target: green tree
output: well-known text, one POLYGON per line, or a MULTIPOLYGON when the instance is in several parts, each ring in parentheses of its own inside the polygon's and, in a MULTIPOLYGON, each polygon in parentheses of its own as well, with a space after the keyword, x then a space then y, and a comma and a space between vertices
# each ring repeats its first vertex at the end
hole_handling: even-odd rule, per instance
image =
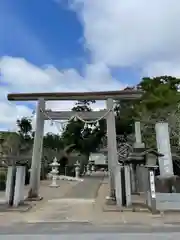
POLYGON ((24 117, 22 118, 17 120, 17 124, 18 130, 19 135, 25 140, 29 140, 32 139, 32 133, 33 135, 32 126, 32 120, 26 117, 24 117))
POLYGON ((47 133, 44 137, 43 140, 43 144, 44 148, 50 149, 57 150, 63 149, 64 145, 62 140, 60 136, 61 135, 51 133, 47 133))
POLYGON ((134 131, 134 115, 135 117, 134 111, 134 107, 135 101, 125 100, 119 100, 121 101, 117 101, 115 105, 116 121, 116 131, 117 135, 124 135, 126 136, 130 134, 134 131))
POLYGON ((144 111, 148 111, 151 112, 171 106, 177 106, 177 103, 178 105, 180 99, 178 90, 180 83, 180 79, 178 78, 173 77, 169 76, 159 76, 161 77, 149 78, 143 78, 141 82, 137 85, 137 88, 144 91, 144 93, 142 97, 138 103, 137 106, 138 113, 144 113, 144 111))
POLYGON ((16 125, 17 123, 18 130, 19 140, 13 144, 18 146, 16 147, 21 153, 26 154, 26 151, 30 150, 32 148, 33 142, 33 135, 32 120, 26 117, 24 117, 22 118, 17 120, 16 125))
MULTIPOLYGON (((75 144, 75 149, 80 152, 84 154, 88 157, 90 152, 95 151, 98 147, 104 135, 104 120, 100 121, 100 126, 96 126, 92 123, 90 127, 86 127, 84 122, 83 122, 79 120, 76 121, 72 120, 67 125, 63 133, 62 134, 62 138, 65 145, 74 144, 75 144), (94 126, 93 130, 91 127, 94 126)), ((90 104, 96 102, 94 101, 90 101, 84 100, 86 101, 78 101, 72 110, 77 112, 81 111, 92 111, 90 104)))
MULTIPOLYGON (((138 90, 139 89, 145 92, 140 99, 136 103, 134 107, 135 116, 143 122, 145 127, 143 128, 144 134, 144 139, 149 146, 155 146, 155 135, 154 124, 158 121, 162 120, 170 122, 169 126, 172 128, 177 124, 173 125, 176 121, 174 113, 178 110, 178 106, 180 101, 180 96, 178 90, 180 82, 179 78, 168 76, 158 76, 160 77, 148 78, 143 78, 141 82, 137 86, 138 90)), ((177 142, 177 138, 175 141, 177 142)))
POLYGON ((82 100, 78 101, 72 109, 72 111, 81 112, 88 112, 92 111, 91 106, 90 108, 90 104, 95 103, 95 100, 82 100))

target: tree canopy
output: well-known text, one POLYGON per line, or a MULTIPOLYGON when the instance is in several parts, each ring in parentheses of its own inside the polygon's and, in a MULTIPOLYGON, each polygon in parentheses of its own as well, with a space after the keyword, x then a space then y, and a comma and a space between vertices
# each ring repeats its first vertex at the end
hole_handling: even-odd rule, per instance
MULTIPOLYGON (((138 89, 143 91, 142 97, 138 100, 130 101, 125 100, 117 101, 115 105, 116 121, 116 130, 118 135, 128 135, 134 132, 134 120, 137 119, 144 121, 148 121, 152 119, 160 120, 162 115, 165 119, 170 112, 175 109, 177 110, 180 98, 179 95, 179 89, 180 79, 170 76, 159 76, 153 78, 147 77, 143 78, 136 86, 128 87, 128 89, 138 89)), ((90 152, 97 151, 106 133, 106 121, 102 119, 99 123, 99 126, 93 123, 88 126, 83 122, 79 120, 75 121, 71 120, 59 135, 49 133, 44 136, 44 147, 54 149, 63 149, 69 145, 74 144, 76 150, 88 156, 90 152)), ((25 141, 29 141, 33 139, 32 121, 25 117, 17 121, 18 133, 25 141)), ((92 111, 91 105, 96 101, 83 100, 85 101, 78 101, 72 109, 72 111, 92 111)))

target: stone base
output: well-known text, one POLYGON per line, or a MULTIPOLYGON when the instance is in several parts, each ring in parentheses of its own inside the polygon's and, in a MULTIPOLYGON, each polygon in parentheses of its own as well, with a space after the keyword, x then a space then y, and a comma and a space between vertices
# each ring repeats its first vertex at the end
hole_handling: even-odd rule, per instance
POLYGON ((52 184, 48 186, 52 188, 57 188, 61 186, 57 185, 54 185, 52 184))
POLYGON ((112 206, 114 205, 106 205, 104 206, 103 207, 103 212, 142 212, 151 213, 151 212, 148 208, 144 208, 142 207, 143 208, 138 207, 140 208, 136 207, 120 207, 116 205, 112 206))
POLYGON ((31 197, 27 196, 29 197, 25 198, 25 201, 39 201, 43 200, 43 197, 38 196, 36 197, 31 197))
POLYGON ((106 200, 110 200, 115 201, 116 200, 115 197, 110 196, 106 196, 106 200))
POLYGON ((114 198, 112 198, 106 197, 105 204, 107 206, 115 206, 116 204, 116 202, 114 198))
POLYGON ((10 207, 7 203, 3 204, 0 204, 0 212, 26 212, 30 210, 33 206, 32 204, 28 204, 28 203, 21 202, 17 207, 11 206, 10 207))
POLYGON ((60 175, 59 178, 61 180, 74 181, 83 182, 84 180, 85 179, 73 177, 62 175, 60 175))
POLYGON ((135 142, 133 146, 134 148, 139 149, 140 148, 141 149, 145 148, 145 144, 143 143, 137 143, 135 142))
POLYGON ((180 177, 175 175, 170 175, 165 177, 160 175, 159 175, 157 176, 156 177, 156 178, 162 181, 176 181, 176 178, 180 177))

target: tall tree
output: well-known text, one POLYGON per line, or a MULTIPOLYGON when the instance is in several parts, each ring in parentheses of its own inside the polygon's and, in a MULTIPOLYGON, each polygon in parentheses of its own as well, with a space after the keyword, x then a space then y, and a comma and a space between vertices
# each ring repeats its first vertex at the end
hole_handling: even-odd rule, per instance
POLYGON ((180 79, 175 77, 167 76, 158 76, 160 77, 148 78, 143 78, 141 82, 137 86, 137 88, 144 91, 144 93, 140 100, 135 104, 134 108, 136 115, 136 117, 140 118, 145 125, 144 130, 144 135, 146 140, 150 146, 155 146, 155 139, 154 126, 155 122, 162 120, 170 122, 169 126, 173 129, 176 124, 175 115, 174 113, 177 112, 180 101, 180 96, 178 91, 180 83, 180 79))
POLYGON ((156 111, 157 109, 161 109, 165 107, 173 106, 177 106, 177 103, 178 105, 180 99, 178 90, 179 88, 180 83, 180 79, 178 78, 173 77, 169 76, 159 76, 161 77, 149 78, 143 78, 141 82, 137 85, 137 88, 144 91, 144 93, 138 104, 139 108, 139 112, 143 111, 156 111))
POLYGON ((17 120, 18 133, 19 137, 19 149, 20 147, 22 152, 26 152, 28 150, 32 148, 33 140, 33 136, 34 134, 32 126, 32 120, 26 117, 24 117, 22 118, 17 120))
POLYGON ((64 145, 60 135, 51 133, 47 133, 44 137, 43 140, 43 144, 44 148, 49 149, 49 148, 54 150, 58 150, 63 149, 64 145))
MULTIPOLYGON (((100 121, 100 126, 95 126, 95 124, 89 124, 92 126, 87 127, 84 122, 80 121, 81 120, 73 121, 73 120, 68 123, 62 135, 63 142, 67 145, 71 144, 75 144, 75 148, 79 151, 89 157, 89 153, 96 150, 98 147, 104 134, 104 120, 100 121)), ((90 104, 95 102, 96 101, 91 101, 86 100, 82 101, 78 101, 72 110, 77 112, 82 111, 92 111, 90 104)))
POLYGON ((132 134, 134 126, 134 107, 135 101, 123 100, 119 100, 121 101, 117 101, 115 105, 115 110, 114 108, 116 115, 116 131, 117 135, 123 135, 128 136, 126 135, 132 134))
POLYGON ((18 130, 19 135, 24 139, 28 140, 32 138, 33 131, 32 130, 32 120, 26 117, 24 117, 22 118, 17 120, 17 124, 18 130))
POLYGON ((79 100, 81 101, 77 101, 77 102, 73 108, 72 107, 72 111, 81 112, 88 112, 92 111, 92 110, 90 105, 96 102, 94 101, 96 100, 79 100))

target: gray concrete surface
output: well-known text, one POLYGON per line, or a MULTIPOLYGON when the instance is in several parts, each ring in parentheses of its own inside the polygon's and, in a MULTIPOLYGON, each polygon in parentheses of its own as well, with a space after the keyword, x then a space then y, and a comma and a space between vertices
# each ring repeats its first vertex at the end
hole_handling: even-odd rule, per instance
POLYGON ((76 222, 72 223, 55 223, 49 222, 51 223, 45 222, 47 223, 33 223, 35 224, 20 223, 9 226, 0 227, 0 239, 2 234, 7 235, 7 234, 12 235, 26 235, 24 234, 30 235, 37 234, 35 235, 50 234, 72 234, 70 235, 82 233, 80 234, 107 233, 159 233, 163 232, 164 233, 170 233, 168 232, 175 233, 180 233, 180 225, 178 226, 167 225, 161 226, 145 226, 129 224, 112 225, 108 224, 100 225, 95 225, 88 223, 80 223, 76 222))
POLYGON ((88 177, 84 177, 84 181, 79 183, 72 188, 71 191, 67 192, 68 193, 64 195, 64 198, 72 198, 91 199, 95 199, 97 195, 99 188, 104 178, 104 174, 98 173, 99 174, 94 173, 93 176, 88 177))
POLYGON ((128 225, 124 226, 123 225, 117 226, 111 226, 107 225, 101 226, 95 226, 88 224, 82 224, 75 223, 71 224, 45 223, 39 224, 19 224, 7 227, 0 227, 0 239, 4 240, 8 240, 35 239, 38 237, 39 240, 43 239, 44 240, 49 239, 76 240, 74 239, 82 240, 86 239, 87 240, 105 240, 114 239, 114 240, 118 239, 125 240, 145 240, 143 239, 150 240, 170 240, 179 239, 180 235, 180 230, 179 226, 175 227, 170 227, 166 226, 164 227, 150 228, 146 228, 128 225))
POLYGON ((38 240, 59 240, 59 238, 62 240, 85 240, 83 239, 90 240, 110 240, 108 239, 116 240, 120 240, 118 239, 125 240, 145 240, 143 239, 150 240, 173 240, 176 238, 177 240, 180 236, 180 234, 163 234, 165 233, 156 234, 150 233, 152 234, 138 234, 140 233, 134 234, 128 234, 130 233, 122 234, 117 233, 113 234, 114 233, 106 234, 103 233, 99 234, 87 234, 63 235, 65 234, 59 235, 39 235, 41 236, 33 235, 15 235, 17 236, 9 235, 10 236, 6 235, 1 237, 2 240, 24 240, 25 237, 26 239, 27 240, 34 240, 37 236, 38 238, 38 240))
MULTIPOLYGON (((78 233, 87 230, 91 232, 91 233, 95 231, 101 232, 99 227, 98 231, 97 226, 107 225, 102 232, 106 231, 108 224, 116 226, 116 228, 122 226, 121 231, 125 231, 124 228, 135 225, 144 229, 147 227, 160 227, 167 226, 166 227, 174 225, 173 229, 180 228, 180 215, 175 213, 166 215, 153 215, 149 213, 139 212, 140 213, 128 212, 107 212, 103 211, 103 206, 105 203, 105 199, 109 192, 109 185, 107 184, 108 178, 103 179, 103 176, 98 173, 84 179, 86 180, 75 185, 70 182, 68 184, 61 182, 60 188, 56 189, 51 189, 44 181, 44 191, 46 190, 44 201, 36 202, 35 206, 28 212, 22 214, 13 212, 0 213, 0 233, 14 233, 20 231, 25 234, 29 234, 35 232, 43 234, 44 233, 63 233, 63 229, 69 228, 70 232, 74 231, 78 233), (91 225, 86 226, 85 222, 93 224, 92 230, 89 230, 91 225), (83 230, 74 223, 78 223, 83 226, 83 230), (20 228, 17 227, 16 223, 20 223, 20 228), (73 223, 73 225, 68 225, 69 223, 73 223), (51 228, 55 229, 52 232, 51 228), (26 225, 28 223, 31 225, 26 225), (93 227, 96 226, 96 229, 93 227)), ((114 228, 112 232, 114 232, 114 228)))

